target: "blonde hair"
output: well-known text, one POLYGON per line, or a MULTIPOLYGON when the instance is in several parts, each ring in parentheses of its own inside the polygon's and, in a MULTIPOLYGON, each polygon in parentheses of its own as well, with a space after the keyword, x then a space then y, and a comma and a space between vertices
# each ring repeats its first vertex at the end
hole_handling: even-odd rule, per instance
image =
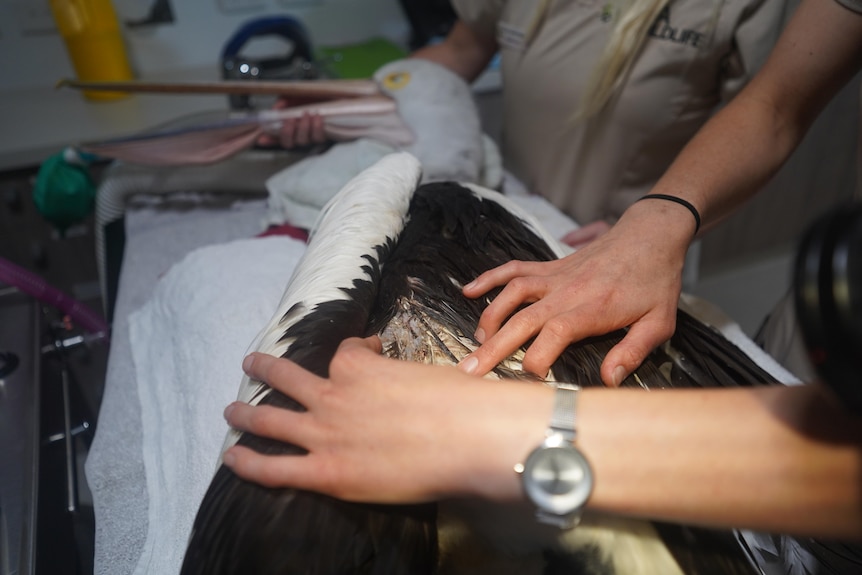
POLYGON ((592 117, 601 111, 626 79, 650 28, 662 10, 666 7, 670 0, 629 0, 623 8, 606 46, 590 78, 575 115, 576 121, 592 117))
MULTIPOLYGON (((623 5, 616 16, 617 21, 600 58, 593 70, 577 109, 573 117, 574 121, 585 120, 601 112, 618 90, 625 80, 646 38, 648 31, 671 0, 623 0, 623 5)), ((539 0, 534 16, 526 32, 526 43, 530 44, 545 21, 552 0, 539 0)), ((715 27, 724 0, 718 0, 715 4, 709 27, 710 33, 715 27)))

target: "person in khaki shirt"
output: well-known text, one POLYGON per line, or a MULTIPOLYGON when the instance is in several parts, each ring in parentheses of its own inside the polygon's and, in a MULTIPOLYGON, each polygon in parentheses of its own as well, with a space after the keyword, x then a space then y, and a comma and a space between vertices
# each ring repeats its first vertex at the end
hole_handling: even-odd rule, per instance
MULTIPOLYGON (((466 494, 501 501, 525 497, 507 465, 488 466, 488 461, 519 461, 545 429, 554 391, 541 386, 503 385, 475 377, 538 332, 523 366, 544 374, 558 343, 542 335, 541 328, 556 317, 559 337, 571 341, 630 325, 627 348, 608 355, 601 371, 607 385, 618 383, 616 368, 630 369, 672 331, 684 254, 697 226, 688 209, 674 202, 654 200, 634 203, 608 233, 565 259, 527 267, 515 262, 482 275, 464 293, 473 298, 518 276, 537 289, 499 295, 481 324, 488 339, 459 369, 418 365, 380 357, 380 340, 347 340, 333 358, 329 379, 318 378, 289 361, 255 353, 244 361, 245 372, 291 396, 300 396, 308 412, 258 413, 262 408, 239 403, 229 405, 225 415, 233 428, 301 445, 315 457, 268 457, 237 446, 225 451, 224 462, 242 477, 260 483, 316 490, 353 501, 417 502, 466 494), (507 309, 526 302, 534 320, 508 330, 499 328, 507 309), (391 434, 400 426, 413 430, 411 434, 391 434), (474 414, 486 414, 480 427, 474 414)), ((806 385, 714 390, 581 390, 578 402, 578 442, 593 465, 596 483, 587 507, 599 511, 719 527, 738 527, 860 541, 862 537, 862 418, 843 408, 820 382, 806 385)), ((707 228, 752 194, 785 161, 823 107, 862 66, 862 16, 858 0, 803 0, 762 72, 699 132, 652 191, 677 195, 692 204, 707 228)))
POLYGON ((460 18, 444 42, 419 50, 414 56, 431 59, 451 68, 469 81, 477 77, 498 50, 501 58, 503 113, 502 152, 505 166, 533 193, 541 194, 583 226, 597 220, 606 224, 584 228, 566 240, 574 245, 593 237, 590 230, 604 231, 632 202, 649 191, 680 150, 717 108, 735 94, 761 65, 778 34, 786 5, 784 1, 646 0, 607 2, 596 0, 454 0, 453 5, 460 18))
MULTIPOLYGON (((417 50, 412 57, 429 59, 448 68, 470 82, 478 77, 498 52, 501 57, 503 84, 503 164, 530 192, 540 194, 584 227, 562 239, 575 247, 587 242, 606 230, 628 206, 653 186, 680 150, 719 105, 729 100, 759 68, 780 32, 786 1, 640 0, 605 2, 598 0, 456 0, 452 3, 459 17, 443 42, 417 50)), ((283 147, 325 142, 322 119, 316 115, 283 124, 279 138, 283 147)), ((276 138, 267 135, 261 142, 270 146, 276 138)))

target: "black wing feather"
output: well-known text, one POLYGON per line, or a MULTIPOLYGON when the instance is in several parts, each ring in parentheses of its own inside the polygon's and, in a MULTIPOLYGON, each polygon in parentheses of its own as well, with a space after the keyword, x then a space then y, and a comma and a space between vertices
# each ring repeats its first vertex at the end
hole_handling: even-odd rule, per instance
MULTIPOLYGON (((513 259, 540 261, 554 259, 554 252, 529 226, 496 202, 483 199, 457 184, 446 182, 423 185, 414 193, 408 221, 397 242, 373 248, 366 262, 372 281, 357 281, 348 292, 349 300, 322 305, 283 335, 296 340, 284 356, 323 376, 327 373, 328 364, 340 341, 347 337, 378 333, 395 317, 396 302, 407 297, 432 318, 469 342, 480 315, 496 291, 475 301, 464 298, 460 287, 485 271, 513 259)), ((432 573, 436 568, 436 506, 382 506, 351 504, 308 492, 264 488, 242 481, 222 466, 217 473, 199 511, 182 574, 295 573, 432 573)), ((656 350, 623 385, 651 388, 676 387, 712 387, 775 384, 775 380, 716 330, 679 311, 676 334, 665 348, 656 350)), ((755 573, 749 559, 731 531, 717 531, 661 524, 657 528, 684 570, 691 574, 727 573, 740 574, 755 573)), ((557 378, 584 386, 601 385, 598 369, 605 355, 624 335, 622 330, 571 345, 552 367, 557 378)), ((244 434, 239 442, 261 452, 302 454, 301 449, 244 434)), ((262 402, 290 409, 303 409, 299 404, 273 391, 262 402)), ((570 563, 549 551, 549 568, 570 563)))
MULTIPOLYGON (((319 494, 291 489, 270 489, 242 480, 225 466, 220 466, 200 506, 183 563, 182 575, 297 574, 333 574, 352 573, 382 575, 431 573, 436 565, 436 509, 434 505, 396 506, 364 505, 345 502, 319 494)), ((318 375, 327 376, 330 360, 342 339, 363 335, 380 274, 377 259, 369 256, 363 269, 371 274, 371 281, 356 280, 352 288, 345 290, 350 299, 325 302, 286 331, 282 338, 295 340, 284 356, 318 375)), ((302 448, 243 433, 237 443, 262 453, 300 455, 305 452, 302 448)), ((276 390, 270 390, 259 403, 294 410, 304 409, 301 405, 276 390)), ((381 258, 389 252, 390 246, 377 246, 373 251, 381 258)))

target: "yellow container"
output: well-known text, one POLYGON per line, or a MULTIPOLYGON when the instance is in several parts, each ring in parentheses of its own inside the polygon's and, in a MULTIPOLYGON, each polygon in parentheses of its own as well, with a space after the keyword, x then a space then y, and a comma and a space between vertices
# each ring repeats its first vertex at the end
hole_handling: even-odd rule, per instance
MULTIPOLYGON (((79 81, 123 81, 132 79, 133 75, 114 8, 110 0, 50 0, 51 9, 56 23, 66 47, 79 81)), ((85 92, 84 96, 94 100, 109 100, 125 97, 127 93, 111 92, 85 92)))

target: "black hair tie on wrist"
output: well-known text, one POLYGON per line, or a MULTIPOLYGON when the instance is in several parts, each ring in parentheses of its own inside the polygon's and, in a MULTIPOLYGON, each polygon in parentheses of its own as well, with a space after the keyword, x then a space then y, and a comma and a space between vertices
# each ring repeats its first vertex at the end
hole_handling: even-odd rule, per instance
POLYGON ((694 234, 697 234, 701 225, 701 218, 699 213, 695 207, 689 202, 681 198, 675 196, 663 194, 647 194, 638 199, 637 201, 645 199, 657 199, 670 201, 678 204, 688 209, 694 217, 696 226, 694 234))

